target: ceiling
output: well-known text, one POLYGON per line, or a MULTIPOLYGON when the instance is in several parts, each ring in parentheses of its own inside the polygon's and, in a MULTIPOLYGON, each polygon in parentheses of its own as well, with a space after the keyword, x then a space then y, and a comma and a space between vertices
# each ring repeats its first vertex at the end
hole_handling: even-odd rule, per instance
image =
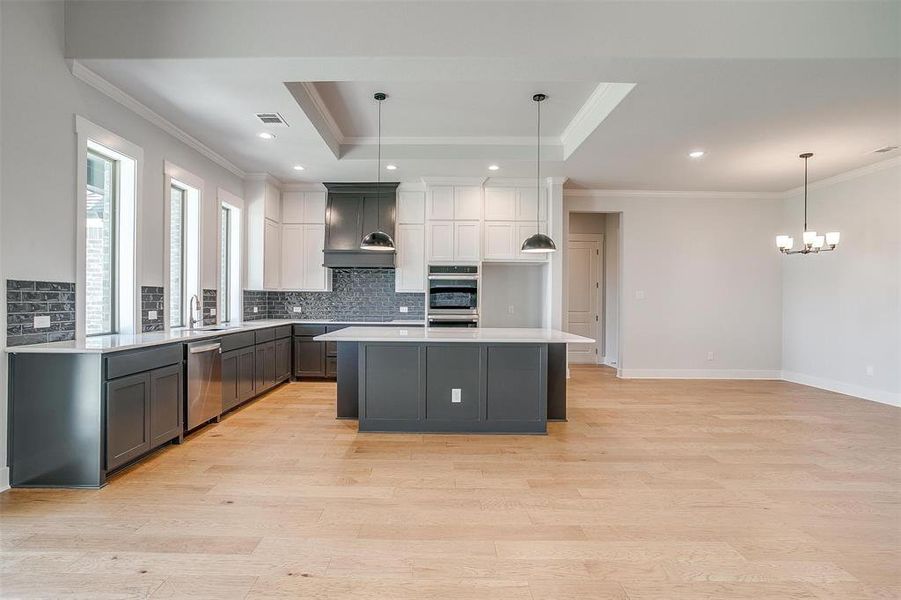
POLYGON ((800 184, 799 152, 813 151, 812 181, 899 154, 874 154, 876 147, 901 144, 901 13, 897 2, 654 3, 556 2, 370 2, 209 3, 200 16, 174 1, 165 3, 115 3, 116 35, 102 33, 109 2, 72 2, 67 8, 67 55, 126 92, 246 172, 269 172, 284 181, 366 181, 375 178, 376 104, 371 94, 384 90, 390 97, 382 106, 383 159, 399 166, 390 177, 409 182, 424 176, 488 176, 488 164, 501 166, 492 176, 534 177, 535 91, 549 94, 542 108, 543 175, 567 176, 572 187, 669 190, 782 191, 800 184), (274 129, 276 140, 264 141, 255 136, 265 128, 253 114, 279 111, 291 127, 274 129), (381 46, 365 33, 368 24, 379 28, 381 46), (281 16, 262 25, 263 5, 281 16), (159 25, 127 28, 130 18, 159 25), (689 150, 704 149, 702 159, 688 159, 689 150), (193 44, 182 41, 186 33, 197 37, 193 44))

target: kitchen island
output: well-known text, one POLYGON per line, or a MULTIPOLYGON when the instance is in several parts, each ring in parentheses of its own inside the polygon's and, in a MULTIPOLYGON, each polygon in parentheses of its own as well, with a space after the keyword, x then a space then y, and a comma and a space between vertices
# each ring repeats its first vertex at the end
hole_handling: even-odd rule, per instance
POLYGON ((551 329, 505 328, 451 328, 359 327, 355 326, 315 337, 317 341, 335 342, 338 346, 338 417, 359 419, 359 430, 366 432, 546 433, 547 420, 566 420, 566 344, 571 343, 593 343, 591 339, 551 329))

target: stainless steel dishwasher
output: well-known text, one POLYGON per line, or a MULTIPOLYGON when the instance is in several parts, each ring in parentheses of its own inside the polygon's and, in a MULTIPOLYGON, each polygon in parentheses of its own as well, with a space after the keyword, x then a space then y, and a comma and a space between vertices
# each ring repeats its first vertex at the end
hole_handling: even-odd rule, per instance
POLYGON ((221 415, 222 409, 221 376, 221 345, 219 339, 194 342, 187 345, 187 430, 193 429, 221 415))

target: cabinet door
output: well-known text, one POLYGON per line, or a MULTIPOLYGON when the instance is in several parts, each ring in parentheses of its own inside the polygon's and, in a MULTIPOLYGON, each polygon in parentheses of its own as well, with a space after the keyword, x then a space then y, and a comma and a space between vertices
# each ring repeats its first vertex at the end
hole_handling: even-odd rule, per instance
POLYGON ((481 218, 482 193, 481 192, 482 188, 478 186, 458 186, 454 188, 454 219, 459 220, 477 220, 481 218))
POLYGON ((431 188, 428 193, 427 215, 429 220, 452 220, 454 217, 454 188, 451 186, 437 186, 431 188))
POLYGON ((431 222, 428 225, 428 257, 430 261, 450 261, 454 260, 454 223, 449 221, 431 222))
POLYGON ((396 292, 425 292, 425 236, 424 225, 418 224, 399 224, 397 227, 395 284, 396 292))
POLYGON ((238 350, 237 365, 238 372, 237 377, 238 395, 239 401, 244 401, 249 399, 256 395, 256 369, 255 346, 251 346, 238 350))
POLYGON ((221 356, 222 399, 223 407, 223 412, 227 411, 241 402, 238 391, 238 355, 239 351, 224 352, 221 356))
POLYGON ((277 380, 277 371, 276 350, 275 341, 271 341, 263 344, 264 350, 264 381, 266 388, 270 388, 274 386, 277 380))
POLYGON ((277 222, 281 221, 281 199, 280 190, 275 186, 267 182, 264 186, 264 214, 265 218, 277 222))
MULTIPOLYGON (((325 224, 307 224, 302 226, 303 230, 302 253, 296 254, 296 260, 303 265, 303 272, 302 289, 310 291, 327 291, 329 287, 329 270, 323 266, 324 258, 325 224)), ((288 257, 283 257, 283 260, 288 260, 288 257)))
POLYGON ((303 257, 304 245, 304 226, 297 224, 282 225, 281 240, 281 279, 280 284, 283 289, 301 289, 304 284, 304 263, 303 257))
POLYGON ((325 343, 314 341, 312 337, 296 337, 294 340, 294 374, 298 377, 323 377, 325 374, 325 343))
POLYGON ((420 224, 424 223, 425 211, 425 192, 420 192, 407 191, 405 192, 399 192, 397 196, 397 223, 403 223, 420 224))
POLYGON ((485 220, 511 221, 516 219, 516 215, 517 197, 515 188, 485 188, 485 220))
POLYGON ((283 381, 291 377, 291 338, 284 338, 275 341, 276 381, 283 381))
POLYGON ((325 224, 326 196, 326 192, 313 191, 313 192, 303 192, 303 199, 302 222, 306 224, 325 224))
POLYGON ((106 382, 106 469, 111 470, 126 463, 150 450, 150 373, 141 373, 106 382))
POLYGON ((264 279, 263 284, 266 289, 278 289, 281 264, 280 258, 281 254, 280 231, 280 227, 278 223, 266 219, 264 225, 264 279))
POLYGON ((486 222, 484 226, 485 228, 485 259, 504 260, 512 259, 517 257, 519 253, 519 248, 514 246, 514 241, 516 234, 516 225, 511 222, 486 222))
POLYGON ((535 262, 538 261, 546 261, 549 255, 546 253, 523 253, 521 250, 522 243, 529 237, 538 232, 547 233, 547 228, 546 223, 518 223, 516 228, 517 234, 514 240, 514 249, 519 259, 535 262))
POLYGON ((183 405, 183 376, 181 363, 150 371, 150 407, 151 447, 155 447, 179 436, 183 429, 182 409, 183 405))
POLYGON ((476 261, 480 260, 481 250, 480 224, 477 222, 454 222, 454 260, 465 261, 476 261))
POLYGON ((257 344, 255 347, 255 394, 260 394, 268 389, 266 361, 267 363, 267 357, 265 348, 266 344, 257 344))
POLYGON ((536 221, 538 218, 538 191, 534 188, 518 188, 516 196, 516 212, 515 219, 521 221, 536 221))
POLYGON ((284 192, 282 196, 282 218, 281 222, 284 224, 298 224, 303 223, 304 213, 304 196, 303 192, 298 192, 284 192))

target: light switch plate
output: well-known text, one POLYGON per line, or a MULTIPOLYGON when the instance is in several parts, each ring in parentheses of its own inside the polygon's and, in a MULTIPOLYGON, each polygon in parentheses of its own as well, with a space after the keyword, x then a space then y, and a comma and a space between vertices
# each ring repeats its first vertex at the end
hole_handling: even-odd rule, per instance
POLYGON ((462 403, 461 390, 460 388, 452 388, 451 402, 454 403, 462 403))
POLYGON ((255 306, 252 308, 252 312, 254 313, 258 313, 258 308, 259 307, 255 306))
POLYGON ((158 312, 155 310, 150 310, 152 311, 148 311, 148 320, 152 321, 156 321, 158 318, 158 312))
POLYGON ((216 316, 217 312, 215 308, 211 308, 210 311, 210 316, 216 316))
POLYGON ((293 308, 292 306, 292 312, 295 313, 300 313, 302 312, 302 308, 298 306, 294 306, 293 308))
POLYGON ((400 329, 402 330, 399 330, 399 336, 403 337, 404 336, 408 336, 408 330, 404 329, 400 329))
POLYGON ((400 307, 399 308, 399 312, 404 313, 408 313, 408 307, 406 306, 402 306, 400 307))
POLYGON ((51 323, 50 322, 50 315, 44 315, 42 316, 34 316, 33 329, 49 328, 51 323))
POLYGON ((635 291, 635 297, 637 300, 641 300, 645 299, 645 292, 642 290, 639 290, 635 291))

